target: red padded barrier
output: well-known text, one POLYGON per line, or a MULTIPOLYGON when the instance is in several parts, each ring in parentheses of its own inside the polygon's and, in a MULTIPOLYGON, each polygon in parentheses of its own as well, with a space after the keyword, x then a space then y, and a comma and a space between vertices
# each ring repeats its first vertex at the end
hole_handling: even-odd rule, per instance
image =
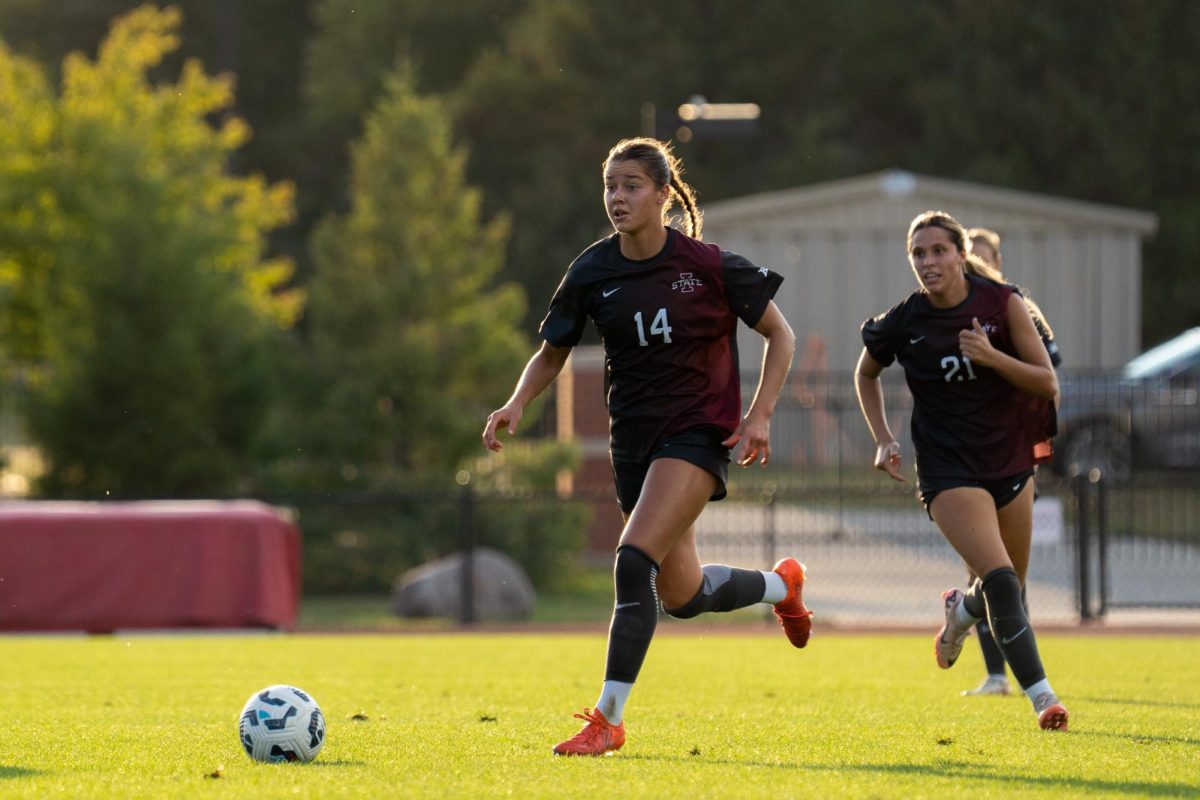
POLYGON ((284 511, 255 501, 181 501, 114 503, 17 501, 0 503, 0 631, 75 630, 104 633, 119 629, 259 627, 293 629, 300 595, 300 533, 284 511))

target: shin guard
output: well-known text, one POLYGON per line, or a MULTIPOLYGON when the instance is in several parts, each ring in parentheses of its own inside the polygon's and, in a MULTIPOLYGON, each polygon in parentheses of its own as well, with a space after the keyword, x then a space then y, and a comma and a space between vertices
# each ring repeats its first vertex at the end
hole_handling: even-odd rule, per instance
POLYGON ((706 612, 728 612, 762 602, 766 589, 766 582, 761 572, 722 565, 710 564, 702 567, 703 579, 702 584, 696 595, 683 606, 677 609, 663 609, 668 615, 679 619, 687 619, 706 612))
POLYGON ((1005 567, 991 571, 982 581, 982 588, 986 603, 992 634, 1020 686, 1024 689, 1045 678, 1045 674, 1038 650, 1034 633, 1022 601, 1022 588, 1016 573, 1012 568, 1005 567))
POLYGON ((615 605, 609 633, 605 680, 635 683, 656 628, 658 608, 656 581, 659 565, 635 546, 623 545, 618 548, 614 568, 615 605))

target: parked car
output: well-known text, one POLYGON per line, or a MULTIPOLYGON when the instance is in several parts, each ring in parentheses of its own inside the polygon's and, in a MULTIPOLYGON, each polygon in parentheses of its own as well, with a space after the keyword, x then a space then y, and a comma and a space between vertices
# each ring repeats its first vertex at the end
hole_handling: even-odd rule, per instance
POLYGON ((1059 412, 1059 434, 1055 442, 1054 470, 1062 475, 1085 474, 1094 469, 1114 481, 1127 481, 1136 469, 1200 468, 1200 327, 1193 328, 1133 358, 1115 376, 1065 376, 1061 381, 1062 397, 1059 412))

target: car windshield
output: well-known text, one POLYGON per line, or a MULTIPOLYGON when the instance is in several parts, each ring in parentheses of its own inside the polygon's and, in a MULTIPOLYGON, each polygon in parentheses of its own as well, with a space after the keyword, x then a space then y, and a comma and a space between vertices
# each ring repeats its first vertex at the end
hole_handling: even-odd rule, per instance
POLYGON ((1122 370, 1123 377, 1130 379, 1142 379, 1169 369, 1179 362, 1186 362, 1200 347, 1200 326, 1189 330, 1140 354, 1127 363, 1122 370))

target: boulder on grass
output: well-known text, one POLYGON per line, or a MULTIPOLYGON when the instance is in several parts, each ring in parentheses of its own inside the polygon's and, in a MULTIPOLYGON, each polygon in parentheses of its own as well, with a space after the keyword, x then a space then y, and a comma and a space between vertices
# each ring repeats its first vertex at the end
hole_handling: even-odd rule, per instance
MULTIPOLYGON (((516 561, 501 552, 488 548, 476 548, 472 559, 474 620, 519 620, 528 618, 532 613, 537 596, 526 573, 516 561)), ((462 615, 463 589, 462 584, 463 554, 457 553, 404 572, 394 580, 392 594, 392 610, 398 617, 440 617, 460 619, 462 615)))

